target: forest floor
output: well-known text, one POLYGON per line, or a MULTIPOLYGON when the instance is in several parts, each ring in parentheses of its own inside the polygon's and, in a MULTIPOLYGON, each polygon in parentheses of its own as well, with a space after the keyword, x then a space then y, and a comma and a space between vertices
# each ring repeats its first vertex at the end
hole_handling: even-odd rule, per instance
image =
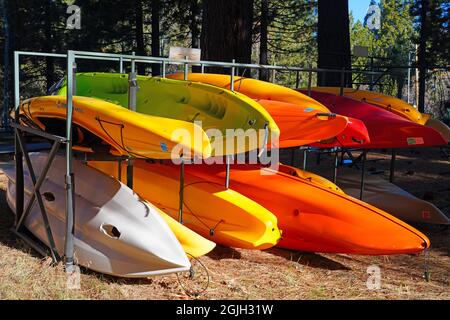
MULTIPOLYGON (((210 278, 209 288, 196 298, 204 299, 450 299, 450 230, 426 226, 416 226, 430 238, 432 244, 427 260, 431 278, 429 282, 424 280, 425 255, 376 256, 363 256, 340 254, 320 254, 292 252, 276 248, 263 251, 256 251, 218 247, 199 260, 207 267, 210 278), (367 283, 369 278, 368 267, 379 266, 381 273, 381 288, 368 290, 367 283)), ((43 258, 10 232, 14 217, 5 200, 7 179, 0 169, 0 299, 191 299, 180 286, 176 275, 162 276, 136 280, 114 278, 82 269, 80 289, 67 289, 67 278, 62 265, 52 266, 49 258, 43 258)), ((425 197, 448 215, 450 210, 450 163, 438 149, 423 149, 419 151, 403 151, 398 155, 396 181, 399 186, 421 198, 425 197)), ((370 170, 389 170, 389 154, 372 153, 368 159, 380 159, 368 165, 370 170)), ((331 164, 332 159, 325 157, 324 162, 331 164)), ((6 158, 0 159, 0 168, 1 162, 11 161, 6 158)))

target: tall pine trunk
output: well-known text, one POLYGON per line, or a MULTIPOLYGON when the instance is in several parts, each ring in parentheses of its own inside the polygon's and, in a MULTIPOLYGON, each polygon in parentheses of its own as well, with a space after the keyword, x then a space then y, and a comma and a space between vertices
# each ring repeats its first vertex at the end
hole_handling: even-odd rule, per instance
MULTIPOLYGON (((200 32, 198 20, 198 17, 200 13, 200 9, 198 0, 191 0, 190 7, 190 20, 191 42, 191 47, 194 48, 199 48, 200 46, 200 32)), ((191 71, 197 73, 201 72, 201 68, 198 66, 193 66, 191 71)))
MULTIPOLYGON (((268 65, 268 0, 261 0, 261 10, 260 33, 260 45, 259 60, 260 64, 264 65, 268 65)), ((269 81, 269 73, 267 69, 260 69, 259 76, 259 80, 269 81)))
MULTIPOLYGON (((328 69, 341 69, 351 70, 351 65, 350 38, 349 25, 348 0, 318 0, 318 67, 328 69)), ((324 86, 339 86, 341 83, 341 73, 319 73, 318 78, 319 85, 324 86)), ((347 74, 344 78, 344 86, 351 85, 351 74, 347 74)))
MULTIPOLYGON (((152 42, 151 41, 152 56, 156 57, 160 57, 160 0, 151 0, 151 22, 152 30, 151 34, 152 42)), ((161 74, 161 69, 159 64, 152 64, 152 76, 157 76, 161 74)))
MULTIPOLYGON (((144 39, 143 24, 143 8, 142 1, 140 0, 135 0, 135 30, 136 44, 136 48, 135 50, 137 55, 146 56, 144 39)), ((137 67, 138 74, 145 75, 145 72, 146 68, 145 64, 139 63, 137 67)))
POLYGON ((191 0, 190 7, 190 16, 191 14, 190 21, 191 41, 191 47, 194 48, 199 48, 199 40, 200 32, 197 18, 199 14, 199 7, 198 0, 191 0))
MULTIPOLYGON (((45 19, 44 32, 45 36, 44 43, 44 48, 45 52, 51 53, 53 51, 52 26, 52 10, 51 5, 52 5, 50 1, 45 1, 44 7, 45 19)), ((46 79, 46 86, 47 92, 54 83, 54 59, 49 57, 45 58, 46 65, 46 69, 45 73, 46 79)))
MULTIPOLYGON (((230 62, 233 58, 237 62, 244 63, 251 63, 252 37, 253 11, 253 0, 204 0, 202 30, 201 40, 202 56, 202 60, 223 61, 230 62)), ((229 73, 230 69, 218 68, 208 68, 208 72, 229 73)))

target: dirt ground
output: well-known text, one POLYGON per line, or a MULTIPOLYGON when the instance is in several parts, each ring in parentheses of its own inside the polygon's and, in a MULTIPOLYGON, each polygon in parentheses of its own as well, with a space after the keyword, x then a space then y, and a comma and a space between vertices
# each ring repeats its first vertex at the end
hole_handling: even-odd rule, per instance
MULTIPOLYGON (((209 288, 196 298, 203 299, 450 299, 450 230, 436 227, 416 226, 430 238, 432 244, 426 259, 424 254, 418 255, 384 256, 373 257, 338 254, 319 254, 292 252, 276 248, 263 251, 256 251, 218 247, 200 260, 207 268, 210 279, 209 288), (369 278, 368 267, 379 266, 381 273, 381 288, 368 290, 367 283, 369 278), (423 277, 426 263, 430 271, 431 280, 427 282, 423 277)), ((162 276, 139 280, 120 279, 102 275, 82 268, 81 287, 77 289, 68 289, 66 275, 61 264, 53 267, 48 258, 41 257, 10 232, 14 218, 5 200, 6 178, 0 171, 0 299, 193 299, 182 290, 176 275, 162 276)), ((449 216, 450 210, 450 162, 439 149, 423 149, 419 151, 403 151, 398 155, 396 181, 399 186, 419 197, 432 202, 449 216)), ((368 170, 384 170, 388 176, 389 156, 383 153, 371 153, 369 157, 368 170)), ((182 281, 189 290, 204 285, 204 281, 182 281)), ((322 165, 331 165, 332 159, 325 156, 322 165)))

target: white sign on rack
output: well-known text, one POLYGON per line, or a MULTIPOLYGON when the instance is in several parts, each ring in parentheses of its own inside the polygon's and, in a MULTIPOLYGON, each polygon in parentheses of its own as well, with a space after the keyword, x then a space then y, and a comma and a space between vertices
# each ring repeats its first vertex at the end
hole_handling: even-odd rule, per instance
POLYGON ((187 56, 188 61, 189 60, 194 61, 200 61, 201 57, 201 50, 199 49, 194 48, 174 47, 170 47, 169 54, 169 59, 178 60, 185 60, 187 56))

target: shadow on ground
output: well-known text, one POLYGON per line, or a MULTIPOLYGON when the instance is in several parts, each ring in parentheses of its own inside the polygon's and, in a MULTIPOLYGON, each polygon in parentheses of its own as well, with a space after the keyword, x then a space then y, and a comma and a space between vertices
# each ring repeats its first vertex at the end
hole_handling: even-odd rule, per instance
POLYGON ((295 262, 299 264, 313 268, 328 270, 351 270, 348 267, 340 263, 315 253, 303 252, 299 252, 287 250, 279 248, 271 248, 266 251, 277 256, 283 257, 287 260, 295 262))
MULTIPOLYGON (((16 249, 31 255, 37 258, 42 258, 42 256, 14 234, 12 231, 15 221, 15 216, 9 207, 6 200, 6 191, 1 189, 0 190, 0 243, 11 248, 16 249)), ((31 234, 26 234, 29 236, 31 234)))
POLYGON ((216 246, 212 251, 207 254, 208 257, 214 260, 231 259, 241 259, 242 256, 241 253, 233 248, 229 247, 225 247, 220 245, 216 245, 216 246))

